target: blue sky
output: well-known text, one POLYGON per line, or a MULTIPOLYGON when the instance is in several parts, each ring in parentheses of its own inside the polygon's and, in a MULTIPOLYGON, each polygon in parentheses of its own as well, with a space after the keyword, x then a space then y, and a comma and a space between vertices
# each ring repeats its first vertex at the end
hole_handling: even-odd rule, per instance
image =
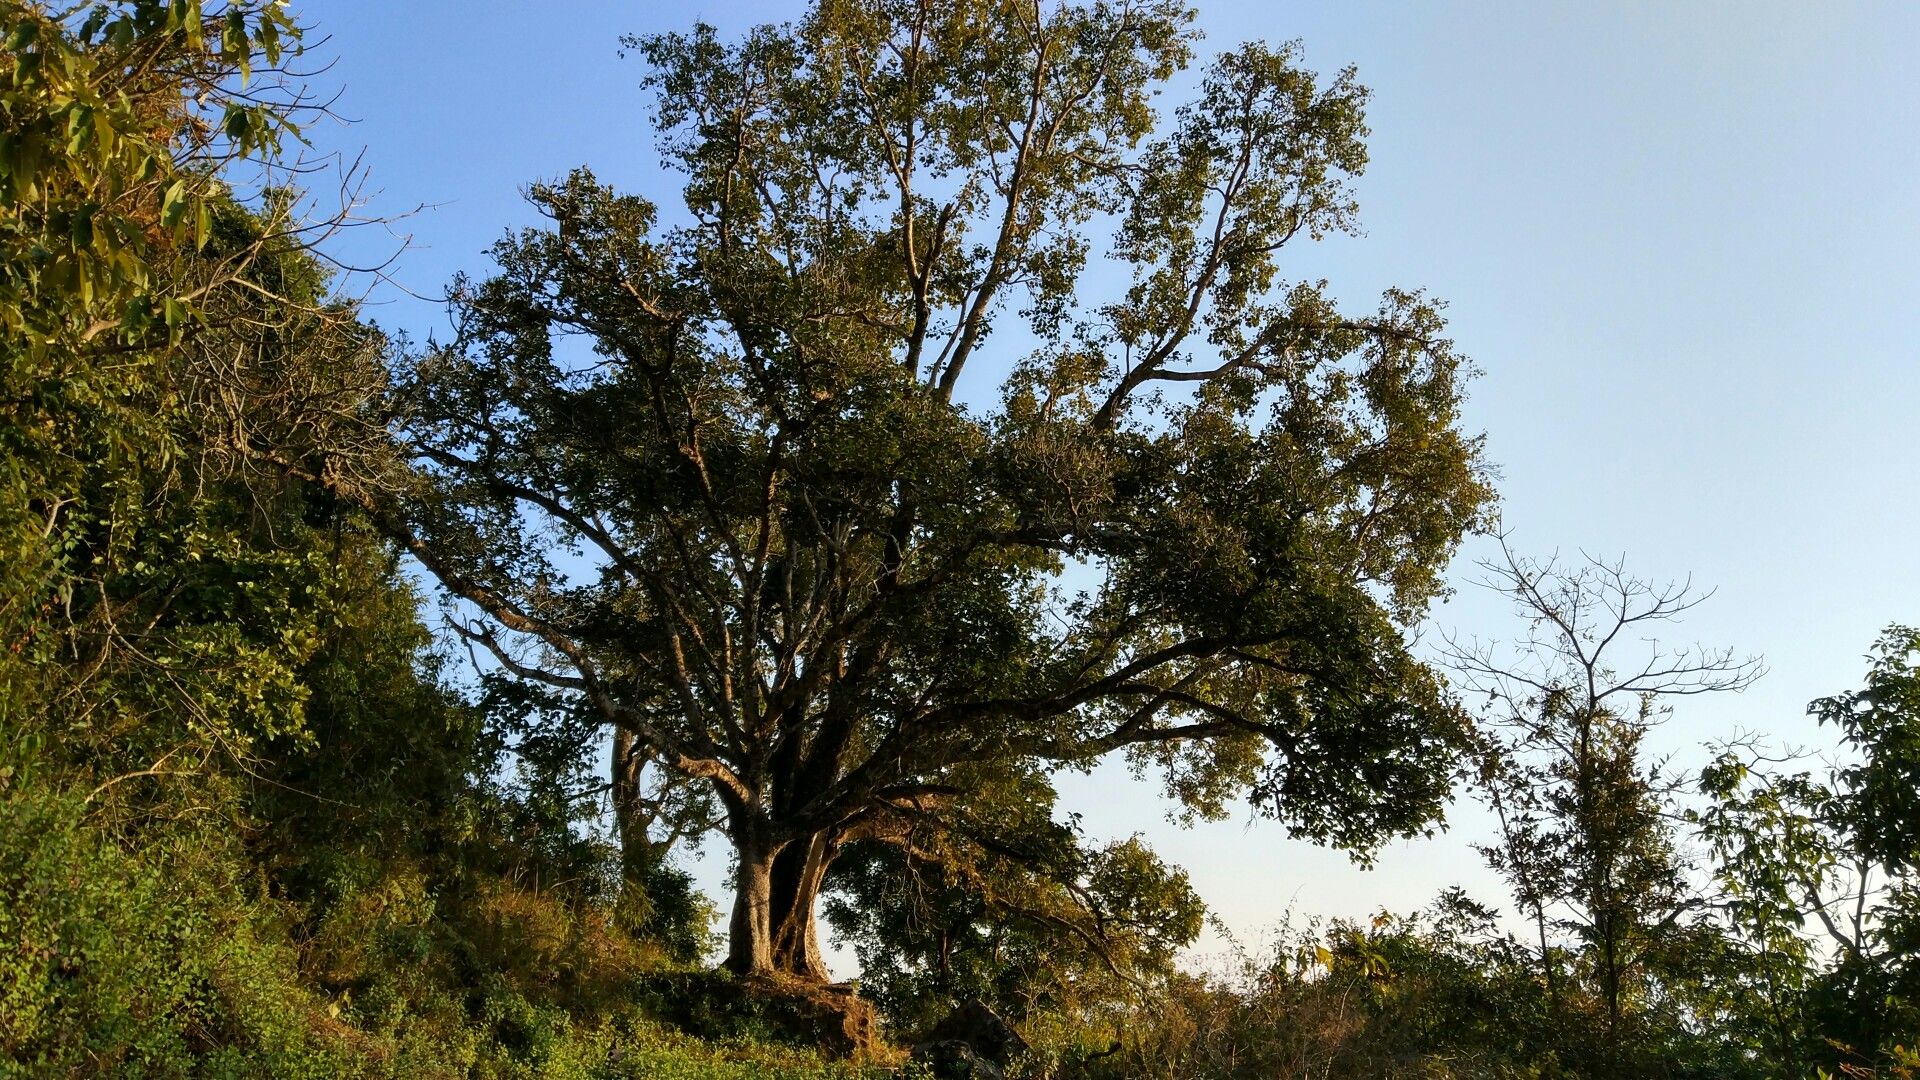
MULTIPOLYGON (((1351 307, 1366 311, 1387 285, 1422 287, 1449 302, 1453 337, 1482 370, 1467 413, 1502 472, 1503 521, 1520 551, 1621 554, 1644 576, 1693 578, 1719 592, 1680 629, 1686 638, 1764 655, 1771 673, 1743 696, 1687 701, 1658 739, 1678 753, 1741 727, 1819 743, 1803 706, 1860 680, 1863 652, 1885 623, 1920 620, 1916 463, 1920 463, 1920 74, 1920 4, 1701 0, 1598 5, 1540 1, 1403 2, 1204 3, 1202 52, 1253 38, 1303 41, 1306 63, 1327 72, 1352 62, 1373 92, 1369 170, 1357 184, 1366 236, 1324 243, 1284 272, 1328 278, 1351 307)), ((317 151, 364 152, 378 215, 429 207, 396 226, 414 240, 394 270, 405 287, 431 295, 456 271, 485 272, 484 248, 508 227, 532 222, 518 189, 585 163, 608 181, 672 204, 674 179, 655 166, 638 61, 618 58, 618 36, 712 22, 724 31, 797 15, 799 3, 559 3, 338 0, 304 7, 334 65, 314 80, 356 124, 313 129, 317 151)), ((1306 915, 1414 908, 1455 882, 1501 901, 1467 844, 1482 823, 1465 811, 1447 838, 1392 848, 1369 873, 1245 819, 1182 833, 1119 768, 1066 785, 1094 832, 1140 832, 1192 871, 1196 885, 1236 933, 1254 938, 1290 905, 1306 915)), ((1502 603, 1468 588, 1434 614, 1435 625, 1498 638, 1515 629, 1502 603)), ((375 318, 421 336, 446 324, 439 307, 382 288, 375 318)), ((391 239, 364 232, 352 242, 363 257, 391 239)))

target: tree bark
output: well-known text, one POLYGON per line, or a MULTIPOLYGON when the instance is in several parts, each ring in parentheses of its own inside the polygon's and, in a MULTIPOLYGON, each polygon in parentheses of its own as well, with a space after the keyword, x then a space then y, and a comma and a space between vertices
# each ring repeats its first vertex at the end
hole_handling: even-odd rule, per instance
POLYGON ((729 950, 725 967, 739 975, 777 974, 814 982, 826 982, 830 978, 819 943, 816 913, 817 900, 826 870, 838 848, 825 833, 778 845, 763 842, 761 829, 734 829, 733 836, 737 861, 734 884, 735 896, 729 927, 729 950))
POLYGON ((623 883, 644 881, 657 858, 640 803, 640 781, 645 759, 632 733, 624 729, 616 729, 611 767, 611 789, 614 824, 621 851, 623 883))
POLYGON ((729 927, 729 952, 725 966, 738 975, 760 975, 775 972, 773 943, 772 900, 773 863, 778 851, 766 842, 759 829, 749 825, 735 828, 733 837, 737 860, 735 875, 735 899, 729 927))
POLYGON ((817 834, 805 840, 789 844, 773 860, 771 880, 771 924, 773 936, 773 962, 777 970, 812 981, 826 982, 830 977, 820 950, 815 907, 824 874, 837 846, 831 843, 825 834, 817 834))

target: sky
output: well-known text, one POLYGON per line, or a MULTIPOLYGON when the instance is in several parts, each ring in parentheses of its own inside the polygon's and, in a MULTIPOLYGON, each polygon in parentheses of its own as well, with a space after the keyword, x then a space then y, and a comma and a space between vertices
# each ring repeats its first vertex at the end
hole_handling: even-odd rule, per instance
MULTIPOLYGON (((1365 236, 1327 241, 1283 268, 1293 279, 1325 277, 1350 309, 1366 312, 1386 286, 1420 287, 1449 303, 1450 335, 1480 370, 1464 416, 1499 469, 1502 524, 1521 553, 1620 556, 1637 573, 1715 590, 1676 635, 1764 658, 1770 673, 1744 694, 1686 700, 1655 741, 1684 765, 1706 741, 1753 729, 1802 745, 1828 742, 1803 714, 1808 700, 1859 684, 1867 648, 1885 624, 1920 621, 1920 498, 1916 498, 1920 397, 1920 72, 1920 4, 1762 0, 1584 4, 1554 0, 1221 2, 1201 3, 1202 55, 1250 39, 1302 41, 1306 65, 1330 73, 1351 63, 1370 89, 1370 166, 1356 184, 1365 236)), ((535 223, 520 189, 586 164, 603 180, 672 205, 675 178, 657 168, 638 60, 619 57, 619 36, 712 23, 726 33, 799 15, 799 2, 676 3, 312 0, 301 9, 330 65, 310 80, 351 123, 312 126, 313 153, 362 161, 370 215, 405 218, 388 227, 410 238, 368 310, 383 325, 423 337, 448 325, 434 296, 456 272, 486 273, 485 248, 507 229, 535 223)), ((1093 836, 1142 835, 1180 865, 1234 937, 1257 946, 1289 909, 1298 918, 1413 910, 1456 883, 1495 905, 1507 900, 1471 848, 1487 821, 1463 804, 1443 837, 1393 845, 1366 871, 1247 815, 1188 831, 1171 826, 1153 787, 1111 766, 1061 785, 1093 836)), ((1498 553, 1484 537, 1462 550, 1454 599, 1434 609, 1430 629, 1501 639, 1519 629, 1502 599, 1474 586, 1474 560, 1498 553)), ((371 262, 400 243, 378 226, 349 237, 343 257, 371 262)), ((698 873, 718 889, 725 859, 710 855, 698 873)))

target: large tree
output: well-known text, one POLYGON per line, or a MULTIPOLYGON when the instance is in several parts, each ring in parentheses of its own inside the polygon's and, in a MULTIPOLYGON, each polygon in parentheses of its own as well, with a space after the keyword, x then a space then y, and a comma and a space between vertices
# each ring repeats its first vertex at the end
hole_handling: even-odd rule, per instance
POLYGON ((1454 549, 1491 500, 1477 440, 1458 427, 1464 368, 1431 301, 1396 290, 1368 317, 1342 315, 1321 285, 1283 280, 1279 258, 1294 241, 1354 229, 1349 179, 1364 167, 1363 91, 1349 71, 1317 80, 1288 48, 1249 45, 1221 54, 1163 127, 1150 99, 1189 60, 1194 36, 1184 5, 1166 0, 1044 5, 1028 0, 823 0, 798 22, 723 42, 711 28, 629 41, 648 63, 664 162, 685 175, 685 212, 664 225, 654 205, 578 174, 530 193, 550 222, 497 245, 498 274, 457 291, 458 340, 405 358, 399 390, 422 483, 386 522, 469 613, 463 627, 512 674, 576 696, 638 754, 712 789, 737 859, 729 966, 823 977, 813 912, 822 877, 843 842, 903 837, 977 795, 971 781, 1003 765, 1070 767, 1125 750, 1203 815, 1246 795, 1305 836, 1354 848, 1430 825, 1442 808, 1463 726, 1438 681, 1406 647, 1454 549))

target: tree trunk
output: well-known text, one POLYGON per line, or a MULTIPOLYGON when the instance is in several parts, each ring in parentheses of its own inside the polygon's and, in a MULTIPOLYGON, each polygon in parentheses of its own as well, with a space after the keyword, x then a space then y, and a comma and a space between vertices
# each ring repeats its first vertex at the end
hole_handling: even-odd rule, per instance
POLYGON ((823 833, 785 846, 772 863, 771 923, 773 934, 773 960, 775 967, 783 972, 812 981, 825 982, 830 978, 819 945, 815 907, 820 887, 835 848, 823 833))
POLYGON ((620 845, 624 882, 642 882, 653 868, 658 856, 648 830, 649 823, 644 817, 640 797, 641 772, 646 760, 631 732, 618 728, 615 733, 611 773, 611 798, 616 835, 620 845))
POLYGON ((749 827, 736 829, 733 838, 736 852, 735 899, 729 929, 729 952, 725 967, 739 975, 762 975, 775 971, 772 924, 772 898, 773 862, 778 852, 759 835, 759 830, 749 827))
POLYGON ((734 837, 738 862, 735 879, 735 899, 730 926, 727 968, 739 974, 778 974, 815 982, 826 982, 830 977, 820 948, 815 908, 824 873, 836 849, 823 834, 774 847, 757 841, 751 836, 736 833, 734 837))

